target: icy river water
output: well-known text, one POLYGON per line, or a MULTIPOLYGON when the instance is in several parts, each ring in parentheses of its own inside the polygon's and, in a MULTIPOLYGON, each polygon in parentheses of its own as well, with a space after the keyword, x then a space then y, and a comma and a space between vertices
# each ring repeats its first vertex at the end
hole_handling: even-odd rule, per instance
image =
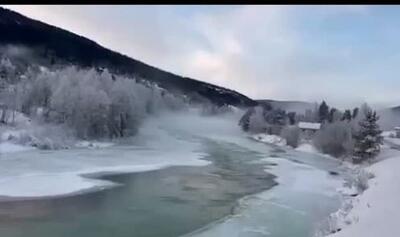
POLYGON ((162 123, 148 132, 146 141, 137 142, 133 145, 119 145, 98 149, 78 149, 65 151, 43 152, 37 151, 21 152, 0 157, 0 171, 5 173, 6 177, 0 177, 0 185, 9 185, 6 191, 18 193, 19 186, 29 190, 35 185, 43 185, 44 181, 51 190, 61 190, 70 188, 64 178, 74 172, 83 173, 83 178, 101 183, 90 188, 82 189, 86 191, 63 196, 30 197, 33 192, 22 195, 9 195, 4 191, 0 207, 0 237, 158 237, 203 236, 256 237, 260 236, 283 237, 312 237, 316 229, 320 228, 321 222, 332 212, 339 207, 339 198, 336 194, 335 189, 341 181, 340 176, 331 176, 328 171, 338 171, 339 164, 334 160, 317 155, 257 143, 248 139, 239 132, 223 129, 233 125, 223 120, 212 122, 214 127, 206 130, 204 123, 199 131, 188 134, 184 123, 179 124, 186 129, 164 129, 162 123), (146 172, 131 173, 128 168, 121 174, 117 170, 125 164, 135 172, 135 164, 146 172), (155 128, 164 131, 163 135, 154 135, 155 128), (171 159, 175 162, 165 163, 163 159, 171 159), (26 179, 26 173, 36 171, 26 179), (198 160, 192 164, 187 159, 198 160), (150 164, 160 168, 148 168, 150 164), (13 188, 13 180, 18 180, 13 188))

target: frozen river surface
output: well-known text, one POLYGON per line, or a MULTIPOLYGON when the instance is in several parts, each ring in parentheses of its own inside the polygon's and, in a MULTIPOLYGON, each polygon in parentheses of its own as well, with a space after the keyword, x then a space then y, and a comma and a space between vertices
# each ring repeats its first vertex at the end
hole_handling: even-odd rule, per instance
POLYGON ((342 181, 340 176, 330 176, 328 171, 336 171, 339 165, 336 161, 313 154, 297 152, 289 149, 269 146, 251 141, 236 128, 236 120, 227 118, 204 118, 174 115, 150 121, 145 125, 135 140, 105 148, 93 149, 84 148, 59 151, 41 151, 33 150, 0 155, 0 237, 120 237, 231 236, 311 237, 328 214, 338 208, 339 202, 335 190, 342 181))

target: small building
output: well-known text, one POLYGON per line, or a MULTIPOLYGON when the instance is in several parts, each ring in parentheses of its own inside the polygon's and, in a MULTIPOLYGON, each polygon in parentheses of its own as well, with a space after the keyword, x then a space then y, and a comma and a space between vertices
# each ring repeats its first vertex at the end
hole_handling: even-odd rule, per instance
POLYGON ((400 127, 396 127, 394 128, 395 132, 395 136, 398 138, 400 138, 400 127))
POLYGON ((298 126, 300 129, 302 134, 302 138, 307 139, 311 139, 314 134, 321 128, 321 124, 320 123, 308 122, 300 122, 299 121, 298 126))

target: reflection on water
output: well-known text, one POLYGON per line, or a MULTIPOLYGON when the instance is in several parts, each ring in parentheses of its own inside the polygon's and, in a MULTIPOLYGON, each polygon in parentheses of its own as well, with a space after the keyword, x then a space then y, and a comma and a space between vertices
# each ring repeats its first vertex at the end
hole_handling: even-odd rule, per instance
POLYGON ((232 144, 204 141, 204 152, 209 155, 203 158, 209 160, 214 163, 204 167, 174 167, 150 172, 107 176, 103 178, 123 185, 114 188, 92 193, 70 197, 28 201, 5 202, 0 204, 0 237, 6 237, 96 237, 133 237, 178 236, 190 232, 231 213, 238 199, 246 195, 260 192, 275 185, 274 176, 264 171, 264 166, 253 162, 264 158, 259 153, 247 150, 232 144))

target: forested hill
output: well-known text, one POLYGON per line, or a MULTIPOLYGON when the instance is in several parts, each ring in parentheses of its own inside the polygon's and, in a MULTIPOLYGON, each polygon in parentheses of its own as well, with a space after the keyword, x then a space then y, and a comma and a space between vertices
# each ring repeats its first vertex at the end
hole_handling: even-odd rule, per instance
POLYGON ((264 104, 266 103, 270 105, 274 108, 277 109, 281 109, 286 111, 299 113, 303 113, 307 110, 311 110, 315 109, 315 103, 308 102, 302 101, 283 101, 267 99, 262 99, 264 100, 257 100, 258 103, 264 104))
POLYGON ((84 67, 106 68, 114 73, 138 76, 146 80, 156 83, 162 87, 172 91, 176 90, 182 92, 195 100, 203 100, 204 98, 218 105, 228 104, 238 106, 249 106, 256 105, 257 102, 235 91, 193 79, 176 75, 151 66, 139 61, 105 48, 93 41, 65 30, 31 19, 8 9, 0 8, 0 42, 1 46, 10 45, 24 46, 31 49, 36 58, 40 58, 41 63, 54 64, 75 64, 84 67))

